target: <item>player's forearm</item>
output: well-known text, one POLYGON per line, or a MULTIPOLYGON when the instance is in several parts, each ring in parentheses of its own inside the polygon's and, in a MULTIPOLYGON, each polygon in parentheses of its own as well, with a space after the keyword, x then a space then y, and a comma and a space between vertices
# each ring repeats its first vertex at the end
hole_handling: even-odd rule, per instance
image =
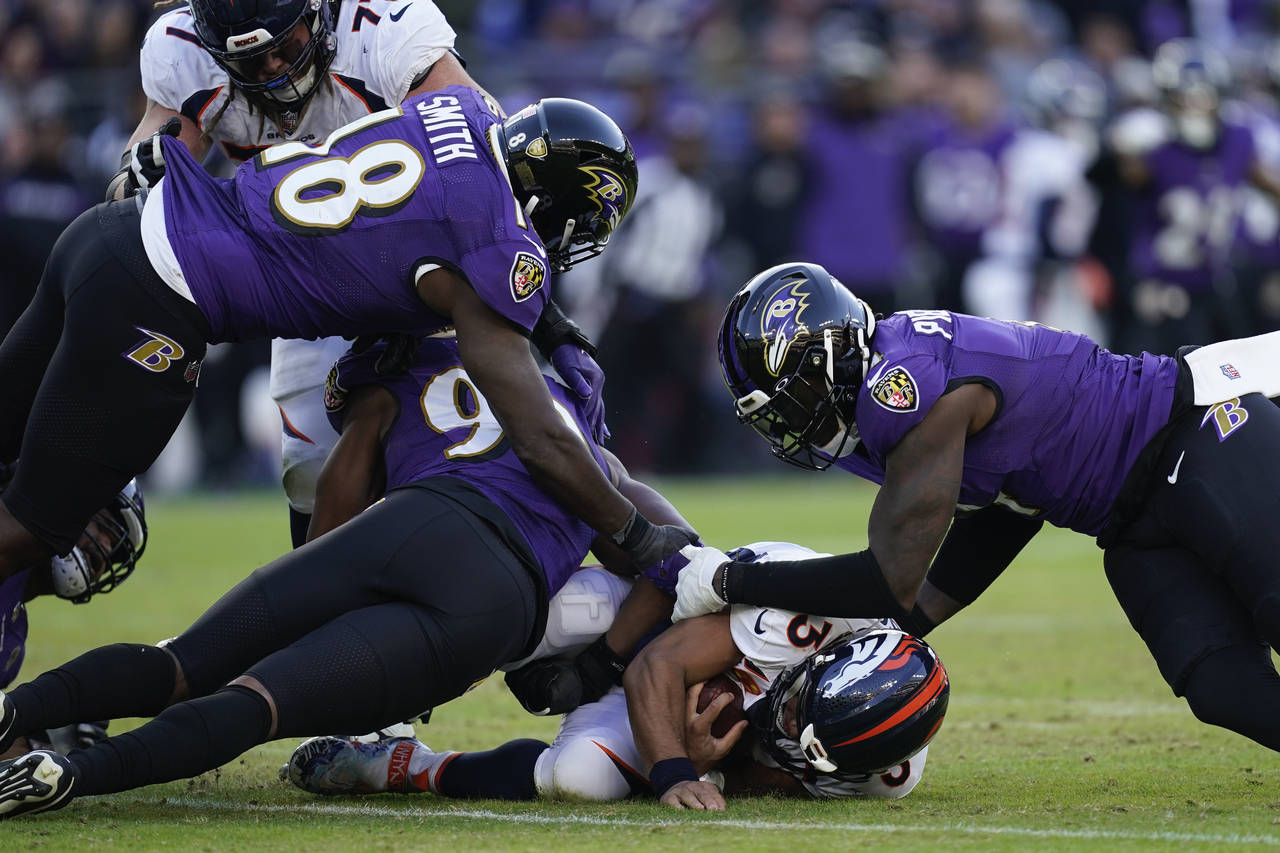
POLYGON ((628 713, 638 752, 647 769, 659 761, 674 758, 687 758, 687 751, 684 741, 685 676, 682 666, 660 655, 648 654, 650 646, 628 669, 624 677, 624 687, 627 697, 628 713))
MULTIPOLYGON (((990 506, 954 521, 928 571, 927 579, 931 585, 961 606, 971 604, 995 581, 1043 526, 1043 520, 1019 515, 998 506, 990 506)), ((936 622, 943 621, 933 614, 936 622)))
POLYGON ((574 514, 600 533, 611 535, 625 526, 634 506, 614 488, 587 449, 581 438, 572 432, 552 413, 557 422, 543 425, 524 423, 507 432, 512 448, 535 482, 574 514))
POLYGON ((627 597, 623 601, 613 622, 605 635, 606 643, 612 651, 624 658, 630 655, 642 639, 652 631, 655 625, 669 618, 673 604, 673 598, 665 594, 644 577, 638 577, 627 597))

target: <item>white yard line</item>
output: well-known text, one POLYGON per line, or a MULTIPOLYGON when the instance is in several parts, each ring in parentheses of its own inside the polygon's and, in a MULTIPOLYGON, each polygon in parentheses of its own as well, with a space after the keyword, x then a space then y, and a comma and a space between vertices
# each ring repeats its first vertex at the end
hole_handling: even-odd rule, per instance
MULTIPOLYGON (((729 818, 696 821, 667 819, 646 820, 582 815, 548 815, 528 813, 505 813, 479 809, 423 808, 419 807, 391 808, 382 806, 303 803, 297 805, 257 804, 184 796, 164 798, 163 803, 185 808, 285 815, 309 814, 326 816, 391 818, 400 820, 451 819, 485 820, 513 824, 652 828, 710 826, 766 831, 812 831, 922 833, 950 832, 976 836, 988 835, 1032 838, 1206 843, 1213 844, 1250 844, 1280 847, 1280 836, 1262 835, 1161 832, 1137 832, 1081 829, 1038 829, 965 823, 915 824, 840 823, 745 820, 729 818)), ((138 803, 155 801, 133 800, 138 803)))

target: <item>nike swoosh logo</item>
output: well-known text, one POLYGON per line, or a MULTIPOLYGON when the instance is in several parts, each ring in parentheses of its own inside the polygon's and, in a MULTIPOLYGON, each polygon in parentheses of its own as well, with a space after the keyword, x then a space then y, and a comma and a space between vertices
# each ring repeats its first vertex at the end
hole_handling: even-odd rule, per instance
POLYGON ((1181 464, 1185 455, 1185 449, 1180 455, 1171 474, 1167 477, 1167 481, 1171 484, 1175 484, 1177 480, 1181 464))
POLYGON ((398 22, 403 15, 412 4, 411 2, 397 11, 389 14, 390 19, 394 22, 398 22))
POLYGON ((754 628, 755 633, 759 635, 764 635, 766 632, 762 629, 761 624, 763 617, 768 611, 767 609, 761 611, 756 621, 754 628))
POLYGON ((868 388, 871 388, 882 376, 888 367, 887 361, 881 364, 878 370, 875 371, 867 380, 866 384, 868 388))

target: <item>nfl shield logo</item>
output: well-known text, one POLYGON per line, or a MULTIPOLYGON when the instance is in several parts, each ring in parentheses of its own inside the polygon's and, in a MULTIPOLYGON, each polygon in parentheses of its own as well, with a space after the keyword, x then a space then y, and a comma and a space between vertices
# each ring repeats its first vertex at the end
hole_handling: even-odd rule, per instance
POLYGON ((300 116, 297 110, 288 110, 279 114, 279 123, 281 131, 287 136, 292 136, 298 127, 300 116))
POLYGON ((1241 375, 1237 369, 1231 364, 1223 364, 1219 366, 1221 371, 1228 379, 1235 380, 1240 379, 1241 375))

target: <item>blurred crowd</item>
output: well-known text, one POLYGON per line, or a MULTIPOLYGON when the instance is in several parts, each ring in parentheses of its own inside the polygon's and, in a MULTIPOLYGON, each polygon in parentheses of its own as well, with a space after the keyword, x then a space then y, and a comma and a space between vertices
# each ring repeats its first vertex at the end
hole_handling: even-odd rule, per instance
MULTIPOLYGON (((762 452, 734 422, 716 366, 715 332, 728 297, 756 271, 791 258, 820 262, 878 311, 941 308, 1083 330, 1119 352, 1171 351, 1179 345, 1271 330, 1280 325, 1280 180, 1280 33, 1280 2, 1254 0, 439 0, 472 72, 509 110, 542 96, 576 96, 602 107, 629 133, 640 159, 640 196, 608 252, 558 282, 562 302, 600 344, 614 449, 636 471, 739 470, 762 452)), ((53 239, 79 211, 98 199, 145 104, 138 82, 137 50, 154 10, 148 0, 0 0, 0 320, 6 327, 28 298, 53 239)), ((198 400, 205 479, 273 473, 253 451, 253 413, 266 346, 236 346, 212 354, 198 400)))

